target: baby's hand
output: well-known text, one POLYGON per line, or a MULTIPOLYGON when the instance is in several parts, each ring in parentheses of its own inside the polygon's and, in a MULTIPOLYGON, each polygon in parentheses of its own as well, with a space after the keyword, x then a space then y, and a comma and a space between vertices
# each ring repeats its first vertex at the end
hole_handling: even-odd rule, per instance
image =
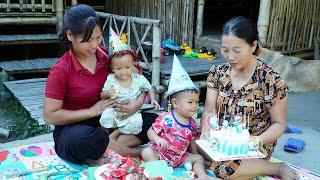
POLYGON ((107 90, 107 92, 108 96, 112 99, 115 99, 117 96, 117 90, 113 87, 111 87, 111 88, 107 90))
POLYGON ((160 107, 159 103, 155 100, 151 100, 151 105, 154 106, 154 110, 159 110, 160 108, 160 107))
POLYGON ((156 138, 155 142, 157 145, 167 149, 168 148, 168 144, 166 140, 160 137, 159 137, 157 138, 156 138))

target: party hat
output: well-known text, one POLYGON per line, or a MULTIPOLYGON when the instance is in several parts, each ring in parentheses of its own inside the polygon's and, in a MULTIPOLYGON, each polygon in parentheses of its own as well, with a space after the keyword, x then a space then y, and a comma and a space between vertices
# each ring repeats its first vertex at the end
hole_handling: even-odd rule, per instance
POLYGON ((187 90, 198 90, 198 89, 189 76, 185 70, 182 66, 179 60, 176 55, 174 55, 172 69, 171 75, 167 92, 166 93, 166 97, 168 100, 171 95, 180 91, 187 90))
POLYGON ((115 54, 122 53, 120 52, 127 51, 132 51, 132 50, 129 45, 128 45, 122 41, 119 35, 117 35, 115 31, 111 28, 110 27, 109 40, 109 55, 113 56, 115 54))

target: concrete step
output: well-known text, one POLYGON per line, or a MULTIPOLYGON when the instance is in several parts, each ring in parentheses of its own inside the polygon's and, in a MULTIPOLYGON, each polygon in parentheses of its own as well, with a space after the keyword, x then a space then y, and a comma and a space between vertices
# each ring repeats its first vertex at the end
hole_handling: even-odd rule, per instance
POLYGON ((53 43, 57 43, 59 42, 57 34, 23 34, 5 35, 1 35, 0 33, 0 45, 9 45, 28 44, 38 44, 53 43))

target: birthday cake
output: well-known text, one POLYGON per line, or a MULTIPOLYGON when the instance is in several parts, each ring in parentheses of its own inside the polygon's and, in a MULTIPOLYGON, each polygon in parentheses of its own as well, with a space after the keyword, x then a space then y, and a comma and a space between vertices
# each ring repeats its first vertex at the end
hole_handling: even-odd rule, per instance
POLYGON ((221 159, 240 159, 244 158, 248 156, 259 149, 259 142, 256 142, 256 140, 251 140, 249 131, 246 127, 246 125, 242 123, 241 117, 235 116, 229 119, 229 121, 224 119, 220 127, 218 123, 219 121, 218 117, 212 116, 208 116, 207 121, 208 125, 210 128, 209 144, 210 148, 216 156, 221 157, 221 159))

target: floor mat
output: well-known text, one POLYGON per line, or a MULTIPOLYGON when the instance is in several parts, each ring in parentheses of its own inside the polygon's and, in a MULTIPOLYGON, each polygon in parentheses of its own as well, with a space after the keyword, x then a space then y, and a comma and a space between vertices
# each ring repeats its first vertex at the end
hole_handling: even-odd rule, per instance
MULTIPOLYGON (((67 162, 59 158, 56 154, 53 147, 53 142, 48 142, 46 143, 39 143, 28 145, 12 148, 5 150, 0 151, 0 180, 7 179, 22 179, 26 180, 43 179, 53 179, 57 180, 64 179, 88 179, 94 180, 96 171, 103 168, 89 168, 85 166, 82 166, 67 162)), ((304 169, 297 167, 293 165, 289 165, 293 168, 297 170, 301 179, 315 180, 319 180, 320 176, 314 173, 304 169)), ((184 168, 175 168, 175 175, 183 179, 183 178, 190 179, 189 175, 184 168)), ((132 160, 113 153, 112 152, 109 156, 117 159, 121 158, 128 164, 133 163, 132 160)), ((264 176, 255 178, 257 180, 271 180, 278 179, 274 177, 264 176)), ((277 162, 281 162, 273 157, 270 161, 277 162)), ((105 169, 109 168, 111 166, 104 165, 105 169)), ((117 161, 112 161, 114 166, 117 161)), ((118 160, 117 163, 121 163, 118 160)), ((117 171, 116 173, 122 173, 117 171)), ((132 178, 135 176, 131 176, 132 178)))

